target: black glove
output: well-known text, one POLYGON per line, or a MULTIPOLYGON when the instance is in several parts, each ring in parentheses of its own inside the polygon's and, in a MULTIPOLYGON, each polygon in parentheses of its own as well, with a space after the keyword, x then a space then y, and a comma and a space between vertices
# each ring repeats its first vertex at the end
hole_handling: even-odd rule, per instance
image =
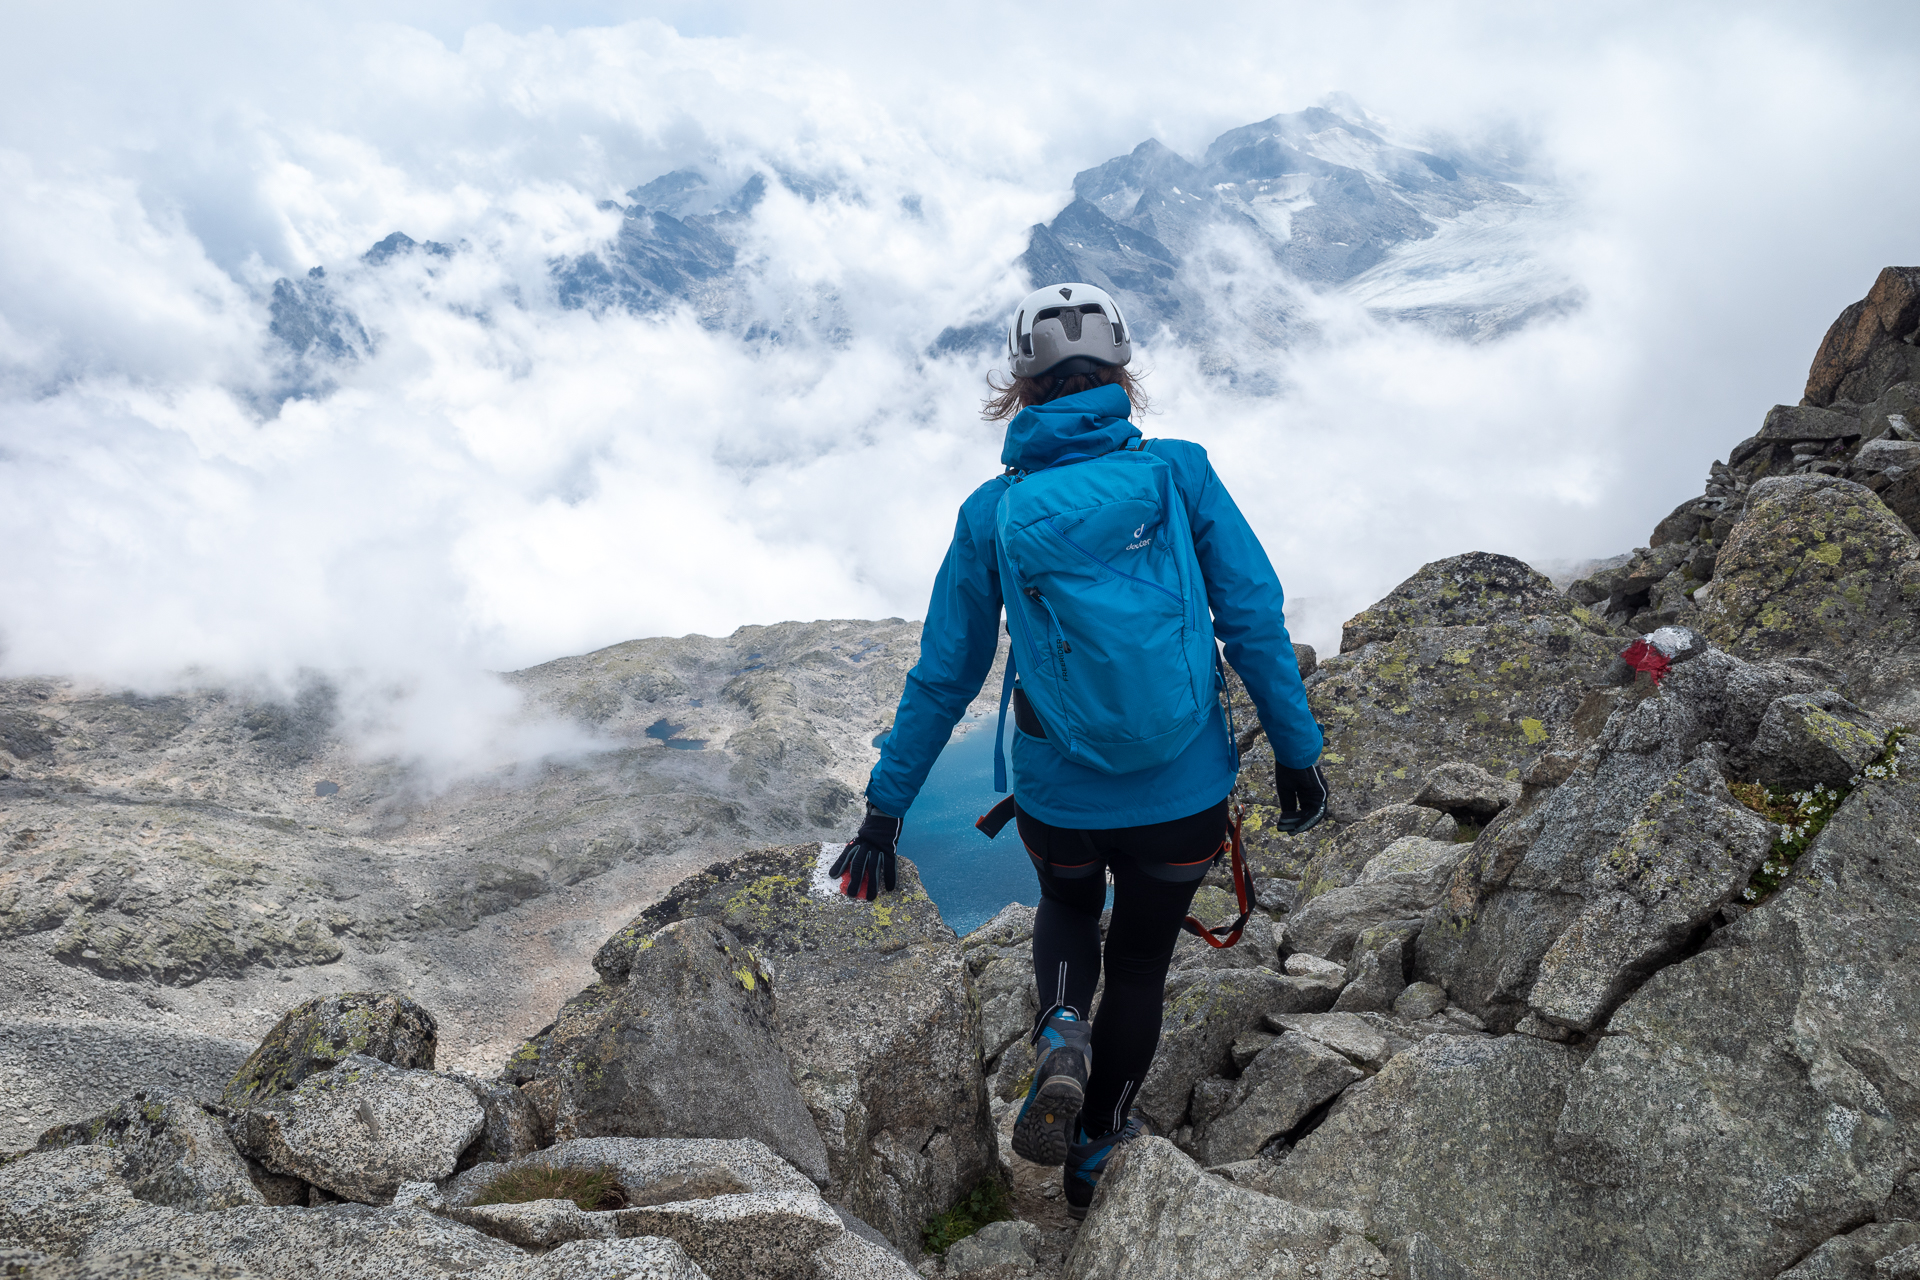
POLYGON ((1296 835, 1305 833, 1325 818, 1329 791, 1325 776, 1318 764, 1299 769, 1276 766, 1275 773, 1276 788, 1281 815, 1276 825, 1283 832, 1296 835))
POLYGON ((840 891, 850 897, 874 900, 880 891, 882 881, 887 892, 897 889, 896 844, 903 820, 884 814, 869 803, 866 816, 855 838, 847 844, 829 870, 829 876, 840 879, 840 891))

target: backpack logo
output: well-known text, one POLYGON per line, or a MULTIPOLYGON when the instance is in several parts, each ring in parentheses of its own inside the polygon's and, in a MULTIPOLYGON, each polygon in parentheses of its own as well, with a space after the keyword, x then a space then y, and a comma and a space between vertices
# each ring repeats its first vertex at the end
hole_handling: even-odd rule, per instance
POLYGON ((1125 549, 1129 551, 1141 549, 1147 547, 1152 541, 1151 537, 1143 537, 1147 525, 1142 524, 1133 532, 1133 537, 1138 540, 1128 544, 1125 549))

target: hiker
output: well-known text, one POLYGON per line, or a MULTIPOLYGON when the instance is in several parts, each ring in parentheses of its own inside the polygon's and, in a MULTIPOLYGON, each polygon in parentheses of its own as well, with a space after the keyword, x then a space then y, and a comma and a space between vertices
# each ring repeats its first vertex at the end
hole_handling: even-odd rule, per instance
MULTIPOLYGON (((965 500, 927 610, 920 652, 867 787, 867 817, 830 869, 845 894, 868 898, 896 887, 895 852, 904 816, 994 661, 1003 606, 1011 643, 1001 714, 1013 713, 1011 812, 1041 884, 1032 948, 1042 1011, 1033 1034, 1039 1061, 1012 1139, 1016 1153, 1033 1162, 1061 1165, 1069 1211, 1083 1218, 1106 1159, 1117 1146, 1149 1131, 1145 1119, 1129 1111, 1159 1042, 1165 974, 1200 880, 1224 847, 1239 759, 1224 704, 1216 636, 1251 695, 1275 755, 1281 830, 1304 833, 1325 815, 1328 789, 1317 763, 1322 747, 1283 617, 1283 590, 1268 557, 1196 443, 1145 439, 1129 418, 1146 403, 1130 373, 1131 341, 1116 301, 1095 286, 1069 282, 1035 291, 1017 309, 1009 329, 1010 380, 994 381, 983 417, 1010 421, 1000 459, 1008 469, 965 500), (1100 919, 1111 878, 1114 908, 1105 941, 1105 990, 1097 1013, 1090 1008, 1102 968, 1100 919)), ((996 790, 1007 790, 1003 757, 996 741, 996 790)))

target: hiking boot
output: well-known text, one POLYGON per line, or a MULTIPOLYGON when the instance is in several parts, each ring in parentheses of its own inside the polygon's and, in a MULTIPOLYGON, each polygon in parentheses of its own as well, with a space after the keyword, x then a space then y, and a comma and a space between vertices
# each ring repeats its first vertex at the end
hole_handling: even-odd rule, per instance
POLYGON ((1040 1051, 1028 1097, 1015 1123, 1012 1142, 1016 1155, 1041 1165, 1060 1165, 1065 1161, 1077 1127, 1090 1067, 1090 1026, 1070 1008, 1060 1005, 1045 1016, 1034 1039, 1040 1051))
POLYGON ((1090 1141, 1083 1132, 1079 1135, 1081 1140, 1070 1146, 1063 1171, 1064 1188, 1069 1214, 1076 1221, 1085 1219, 1103 1170, 1113 1152, 1123 1144, 1152 1134, 1151 1124, 1136 1111, 1121 1129, 1090 1141))

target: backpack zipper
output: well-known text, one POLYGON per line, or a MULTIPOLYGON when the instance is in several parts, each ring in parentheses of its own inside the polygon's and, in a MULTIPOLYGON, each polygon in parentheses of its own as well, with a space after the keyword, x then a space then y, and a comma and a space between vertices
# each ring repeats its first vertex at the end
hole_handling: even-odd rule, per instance
POLYGON ((1050 518, 1046 523, 1048 531, 1079 553, 1118 576, 1160 592, 1180 606, 1184 617, 1186 610, 1186 602, 1164 586, 1121 570, 1083 547, 1058 529, 1050 518))

